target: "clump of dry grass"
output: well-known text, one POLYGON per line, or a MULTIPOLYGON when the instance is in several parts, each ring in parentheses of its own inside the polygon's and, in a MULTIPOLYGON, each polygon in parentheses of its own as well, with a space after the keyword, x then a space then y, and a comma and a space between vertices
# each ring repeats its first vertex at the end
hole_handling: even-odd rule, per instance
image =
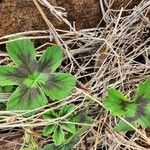
MULTIPOLYGON (((150 73, 150 62, 149 58, 150 54, 150 21, 147 15, 150 9, 150 1, 143 1, 137 6, 132 9, 128 10, 125 8, 121 8, 121 10, 113 10, 107 2, 106 0, 104 2, 100 1, 103 14, 103 21, 105 22, 105 26, 101 27, 99 24, 96 28, 85 29, 78 31, 69 23, 61 12, 62 8, 56 8, 45 0, 39 0, 40 3, 49 8, 51 12, 59 19, 64 22, 69 26, 70 30, 60 30, 55 28, 47 18, 43 12, 39 4, 36 0, 33 0, 38 9, 49 28, 49 30, 41 31, 31 31, 15 34, 18 35, 24 35, 31 39, 50 39, 50 43, 45 43, 37 48, 38 56, 43 52, 38 50, 45 46, 53 44, 51 41, 53 40, 63 48, 65 55, 62 67, 59 70, 73 73, 76 77, 78 81, 78 86, 71 95, 64 100, 55 103, 49 104, 43 108, 39 108, 39 113, 27 118, 24 118, 16 112, 0 111, 2 118, 0 121, 0 141, 7 140, 10 135, 14 136, 25 132, 33 134, 35 138, 40 141, 39 144, 40 147, 47 142, 45 138, 44 140, 39 133, 44 125, 48 124, 50 123, 40 118, 43 113, 60 107, 69 103, 74 103, 79 102, 76 106, 76 110, 80 109, 84 106, 89 106, 89 114, 94 120, 88 131, 85 132, 78 143, 74 148, 76 150, 83 149, 89 149, 93 150, 100 149, 117 150, 124 149, 144 150, 150 148, 149 141, 149 134, 148 130, 136 129, 136 131, 131 133, 123 133, 125 132, 118 133, 112 132, 112 127, 117 123, 118 118, 113 117, 105 110, 101 106, 101 102, 105 96, 109 87, 114 87, 119 89, 124 92, 127 96, 132 97, 139 83, 149 77, 150 73), (94 103, 92 103, 88 100, 91 95, 94 103), (108 10, 103 10, 105 4, 108 10), (85 88, 87 90, 80 89, 79 87, 85 88), (19 129, 15 130, 17 126, 19 129)), ((10 62, 6 52, 0 53, 0 54, 3 59, 0 62, 1 64, 10 62)), ((15 35, 9 35, 0 38, 0 44, 5 43, 9 37, 14 36, 15 35)), ((7 98, 7 93, 0 93, 1 98, 7 98)), ((22 140, 15 144, 18 145, 24 145, 22 140)), ((51 121, 54 122, 59 120, 56 119, 51 121)))

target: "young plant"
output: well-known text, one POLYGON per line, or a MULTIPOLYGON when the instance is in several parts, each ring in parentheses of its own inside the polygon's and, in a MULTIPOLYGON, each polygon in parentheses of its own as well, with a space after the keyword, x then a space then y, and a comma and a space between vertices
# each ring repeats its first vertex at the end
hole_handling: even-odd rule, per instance
POLYGON ((87 112, 86 109, 85 109, 81 111, 76 114, 74 113, 75 105, 73 104, 68 104, 70 105, 66 105, 60 109, 57 109, 44 114, 43 117, 45 120, 50 121, 53 119, 60 118, 64 116, 68 116, 64 119, 59 121, 56 123, 48 125, 44 128, 43 133, 44 136, 52 137, 54 144, 51 144, 52 147, 60 147, 62 148, 63 146, 68 147, 69 145, 73 145, 70 143, 74 142, 72 143, 76 142, 72 139, 73 135, 75 139, 76 132, 77 133, 80 131, 81 127, 80 127, 76 124, 73 123, 91 123, 91 118, 87 116, 87 112), (62 146, 57 146, 60 145, 62 146), (68 115, 69 113, 69 116, 68 115))
POLYGON ((76 82, 74 77, 70 74, 66 73, 55 73, 56 69, 61 65, 62 59, 62 52, 59 46, 55 45, 47 48, 39 59, 38 61, 36 57, 36 52, 33 43, 28 39, 14 39, 16 40, 6 42, 6 47, 9 57, 13 60, 14 65, 10 65, 0 66, 0 86, 16 85, 18 86, 14 92, 11 95, 8 100, 7 106, 7 110, 32 110, 45 105, 48 101, 47 97, 53 101, 59 100, 69 95, 71 91, 74 87, 76 82))
MULTIPOLYGON (((106 98, 103 102, 104 107, 111 112, 112 115, 121 116, 132 125, 135 127, 139 126, 139 124, 142 128, 146 128, 150 126, 150 85, 150 79, 147 79, 146 81, 140 84, 134 97, 133 96, 133 100, 130 100, 126 97, 120 92, 114 89, 110 89, 108 92, 108 96, 106 98)), ((116 131, 129 131, 134 130, 133 128, 123 121, 121 120, 114 128, 113 130, 116 131)))
POLYGON ((55 144, 48 144, 44 146, 44 150, 71 150, 74 146, 74 145, 78 143, 79 139, 79 137, 72 136, 74 137, 66 144, 56 146, 55 144))

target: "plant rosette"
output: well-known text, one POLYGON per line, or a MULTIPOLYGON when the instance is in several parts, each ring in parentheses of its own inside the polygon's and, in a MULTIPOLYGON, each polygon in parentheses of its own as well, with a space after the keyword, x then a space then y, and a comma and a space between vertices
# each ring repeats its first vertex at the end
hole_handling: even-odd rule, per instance
POLYGON ((92 118, 87 115, 87 108, 83 108, 85 109, 78 111, 80 112, 75 112, 75 105, 73 104, 68 104, 59 109, 57 109, 53 111, 48 112, 44 114, 43 115, 44 120, 50 121, 57 119, 55 118, 60 118, 58 122, 57 120, 56 122, 51 124, 44 127, 43 131, 43 135, 48 137, 52 137, 52 139, 56 146, 57 145, 63 145, 68 144, 68 142, 73 140, 74 138, 79 136, 82 133, 78 133, 82 127, 87 129, 86 125, 85 127, 84 124, 85 123, 90 125, 88 126, 89 128, 92 122, 92 118), (60 119, 63 118, 64 118, 65 116, 65 119, 60 119), (83 125, 80 124, 84 123, 83 124, 83 125), (79 123, 80 125, 77 124, 79 123))
MULTIPOLYGON (((133 96, 133 100, 130 100, 126 97, 120 91, 113 89, 114 88, 109 89, 108 94, 104 101, 103 102, 104 107, 111 112, 112 115, 117 116, 122 116, 128 122, 133 126, 136 127, 140 126, 145 129, 145 128, 150 127, 150 79, 148 79, 144 82, 140 83, 134 97, 133 96)), ((121 121, 115 126, 113 130, 116 131, 130 131, 135 130, 125 122, 123 120, 119 120, 121 121)))
POLYGON ((8 65, 0 66, 0 85, 3 86, 17 85, 17 87, 11 95, 8 100, 7 105, 7 110, 33 110, 37 108, 41 107, 47 104, 48 100, 54 101, 62 99, 69 95, 74 87, 76 82, 75 77, 68 73, 55 73, 56 69, 61 65, 62 59, 62 52, 59 46, 55 45, 47 48, 39 59, 38 61, 36 57, 36 52, 33 43, 28 39, 12 39, 6 43, 6 47, 9 57, 13 60, 14 65, 8 65))
MULTIPOLYGON (((53 142, 57 145, 58 145, 62 144, 65 140, 65 132, 73 134, 77 133, 76 132, 76 127, 74 123, 68 123, 72 121, 70 116, 65 119, 58 121, 57 123, 48 125, 44 128, 43 133, 44 136, 48 136, 52 134, 53 142), (68 122, 66 123, 63 122, 68 122)), ((53 111, 51 111, 47 113, 43 114, 43 118, 46 120, 50 120, 50 121, 57 118, 60 118, 67 115, 71 112, 74 112, 75 106, 74 104, 68 104, 70 105, 66 105, 60 109, 57 109, 53 111)))

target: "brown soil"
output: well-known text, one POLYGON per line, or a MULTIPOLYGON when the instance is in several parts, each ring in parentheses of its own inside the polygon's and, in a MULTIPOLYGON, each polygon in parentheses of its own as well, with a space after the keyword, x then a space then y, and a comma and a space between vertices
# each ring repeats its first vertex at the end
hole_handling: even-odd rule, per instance
POLYGON ((19 149, 21 146, 22 145, 18 143, 23 143, 23 139, 22 138, 23 134, 14 134, 14 135, 10 133, 9 136, 10 137, 5 137, 5 135, 2 139, 1 137, 0 144, 0 150, 19 150, 19 149))
MULTIPOLYGON (((32 1, 33 0, 0 0, 0 19, 1 17, 0 26, 0 37, 9 34, 23 31, 48 29, 48 28, 37 9, 32 1)), ((99 0, 51 0, 50 3, 56 6, 61 6, 65 8, 68 14, 67 20, 68 19, 72 24, 75 20, 76 24, 76 28, 79 29, 85 28, 96 27, 101 19, 102 17, 100 10, 100 7, 99 0)), ((47 8, 43 8, 48 18, 53 24, 56 28, 66 29, 66 25, 63 23, 59 21, 51 14, 47 8)), ((118 9, 119 8, 126 5, 127 4, 129 0, 116 0, 116 1, 112 6, 112 8, 118 9)), ((133 7, 138 4, 142 0, 134 0, 129 4, 129 8, 133 7)))
MULTIPOLYGON (((48 28, 37 9, 34 4, 31 0, 0 0, 0 18, 2 18, 0 22, 0 37, 9 34, 23 31, 48 29, 48 28)), ((84 0, 78 1, 80 0, 71 0, 73 1, 67 0, 51 0, 51 4, 64 7, 67 10, 68 14, 68 19, 72 24, 75 20, 76 22, 76 26, 78 29, 81 28, 96 27, 96 26, 100 20, 99 9, 99 4, 98 0, 84 0)), ((53 24, 56 28, 66 29, 66 25, 58 20, 51 14, 47 8, 43 8, 48 18, 53 24)))

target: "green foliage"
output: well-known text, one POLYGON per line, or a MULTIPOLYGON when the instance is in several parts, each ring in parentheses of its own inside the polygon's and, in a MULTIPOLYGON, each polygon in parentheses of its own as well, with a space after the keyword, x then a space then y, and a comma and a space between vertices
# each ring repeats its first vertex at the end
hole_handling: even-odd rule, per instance
POLYGON ((108 95, 104 102, 103 103, 104 107, 109 110, 110 110, 113 115, 124 115, 126 113, 127 107, 128 107, 130 103, 128 99, 119 91, 116 90, 112 88, 108 90, 108 95))
POLYGON ((8 86, 3 86, 2 88, 2 92, 7 92, 5 93, 9 92, 12 92, 14 90, 14 86, 12 85, 6 85, 8 86))
POLYGON ((56 146, 61 145, 61 146, 67 144, 72 138, 72 136, 76 135, 81 128, 82 127, 78 127, 80 126, 74 123, 91 123, 91 118, 87 116, 86 108, 76 114, 74 113, 75 105, 73 104, 68 104, 70 105, 66 105, 60 109, 57 109, 53 111, 48 112, 48 113, 43 114, 43 118, 48 121, 49 119, 49 121, 53 119, 59 118, 64 116, 68 116, 63 119, 63 120, 56 122, 58 123, 47 125, 43 130, 43 135, 45 136, 52 137, 54 143, 55 143, 54 145, 52 144, 49 146, 54 146, 54 148, 56 148, 56 146))
MULTIPOLYGON (((36 58, 36 52, 33 44, 30 40, 26 39, 15 39, 6 43, 6 48, 9 56, 12 60, 13 64, 9 65, 0 66, 0 88, 1 92, 12 93, 8 100, 6 107, 7 110, 33 110, 37 108, 41 107, 47 104, 48 100, 53 101, 60 100, 68 96, 73 89, 76 83, 75 78, 71 74, 65 73, 56 73, 56 69, 61 65, 62 59, 62 52, 59 46, 55 45, 47 48, 39 59, 36 58)), ((58 149, 70 150, 78 141, 80 135, 86 131, 89 127, 92 120, 87 114, 88 109, 86 108, 75 113, 75 104, 70 104, 64 106, 61 108, 45 113, 42 117, 50 123, 52 119, 56 119, 57 121, 44 127, 43 131, 43 135, 52 139, 54 143, 49 144, 44 148, 53 149, 58 149), (61 116, 63 118, 60 121, 61 116)), ((25 143, 28 143, 29 146, 27 147, 23 145, 22 149, 39 149, 33 138, 31 134, 25 134, 25 143)), ((2 98, 2 105, 4 100, 2 98)))
MULTIPOLYGON (((150 126, 150 85, 150 79, 149 79, 140 84, 134 97, 133 96, 133 100, 129 100, 120 92, 114 89, 110 89, 108 92, 108 96, 106 98, 103 103, 104 107, 108 110, 110 110, 112 115, 121 116, 132 125, 135 127, 139 126, 139 124, 142 128, 146 128, 150 126)), ((120 122, 115 126, 113 130, 116 131, 129 131, 134 130, 133 128, 123 121, 121 119, 120 122)))
MULTIPOLYGON (((80 138, 79 136, 88 130, 89 127, 87 126, 82 126, 81 128, 77 128, 77 132, 74 134, 69 138, 65 141, 65 143, 60 145, 50 144, 45 145, 44 150, 71 150, 75 145, 76 144, 79 142, 80 138)), ((92 119, 86 115, 85 120, 82 122, 88 123, 92 123, 92 119)), ((79 114, 76 115, 79 117, 76 117, 81 119, 80 114, 81 116, 81 112, 84 114, 86 114, 85 110, 81 110, 79 114)))
MULTIPOLYGON (((76 129, 74 124, 65 123, 57 122, 59 123, 49 125, 44 128, 43 133, 44 136, 48 136, 48 135, 52 134, 53 140, 56 145, 59 145, 63 143, 65 139, 65 131, 72 133, 72 134, 76 132, 76 129)), ((55 111, 51 111, 47 113, 46 113, 43 115, 44 119, 48 120, 58 118, 66 115, 72 111, 74 110, 75 106, 76 105, 71 104, 70 105, 66 105, 59 110, 60 109, 53 110, 55 111)), ((65 119, 66 122, 71 121, 69 116, 67 119, 65 119)))
MULTIPOLYGON (((75 145, 76 144, 79 142, 80 138, 79 136, 88 130, 89 127, 87 126, 83 126, 80 128, 78 128, 76 133, 72 135, 69 139, 67 139, 65 143, 60 145, 51 144, 45 145, 44 150, 71 150, 75 145)), ((82 121, 85 123, 92 123, 92 119, 91 118, 87 116, 85 109, 83 110, 81 110, 80 113, 76 114, 78 115, 75 115, 79 117, 75 117, 81 119, 82 117, 81 118, 81 113, 84 115, 82 116, 86 115, 85 120, 82 121)))
MULTIPOLYGON (((4 87, 5 86, 11 86, 16 85, 18 86, 9 98, 7 105, 7 110, 32 110, 45 105, 48 102, 47 95, 51 101, 59 100, 69 95, 71 91, 74 87, 76 82, 74 77, 70 74, 66 73, 55 73, 55 70, 61 65, 62 59, 62 52, 59 46, 55 45, 46 49, 43 54, 37 62, 36 56, 36 52, 33 44, 30 40, 26 39, 17 39, 16 41, 6 43, 6 47, 7 51, 14 64, 10 66, 11 65, 0 66, 0 81, 1 79, 0 85, 4 87)), ((11 89, 7 87, 5 90, 11 91, 11 89)))
POLYGON ((62 144, 64 145, 57 146, 54 144, 49 144, 44 147, 44 150, 71 150, 75 144, 79 141, 79 138, 77 137, 75 137, 71 139, 67 144, 62 144))

